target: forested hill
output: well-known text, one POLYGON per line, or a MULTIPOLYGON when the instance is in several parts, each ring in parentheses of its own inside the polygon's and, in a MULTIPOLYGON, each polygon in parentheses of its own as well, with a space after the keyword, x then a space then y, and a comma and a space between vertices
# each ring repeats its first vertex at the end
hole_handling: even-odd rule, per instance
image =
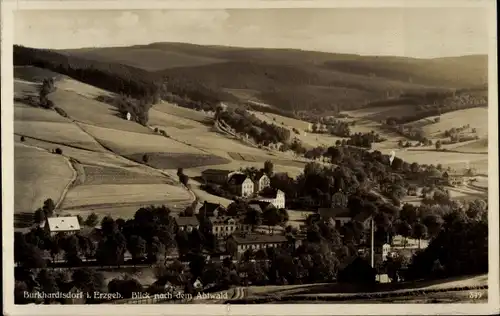
MULTIPOLYGON (((484 87, 487 83, 488 56, 482 55, 429 59, 348 55, 285 49, 257 49, 172 43, 155 43, 150 45, 53 51, 41 51, 14 46, 15 64, 39 63, 35 65, 61 71, 57 64, 71 64, 71 68, 89 68, 102 71, 109 75, 120 77, 121 84, 110 90, 147 90, 144 85, 158 86, 165 82, 169 93, 201 103, 211 103, 219 100, 230 101, 244 101, 251 100, 271 105, 276 110, 289 112, 314 111, 319 112, 333 110, 358 108, 398 98, 404 94, 413 93, 444 92, 453 89, 484 87), (132 88, 122 87, 129 84, 132 88)), ((88 82, 97 86, 107 84, 99 82, 88 82)))

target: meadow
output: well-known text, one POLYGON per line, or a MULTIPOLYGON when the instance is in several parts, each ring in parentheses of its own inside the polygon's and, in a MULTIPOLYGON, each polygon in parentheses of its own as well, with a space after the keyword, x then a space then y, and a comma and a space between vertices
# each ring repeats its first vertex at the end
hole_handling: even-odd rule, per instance
POLYGON ((57 202, 68 184, 73 180, 74 174, 69 164, 63 156, 51 154, 42 149, 15 142, 14 147, 14 212, 18 214, 32 212, 43 205, 44 200, 50 198, 57 202))

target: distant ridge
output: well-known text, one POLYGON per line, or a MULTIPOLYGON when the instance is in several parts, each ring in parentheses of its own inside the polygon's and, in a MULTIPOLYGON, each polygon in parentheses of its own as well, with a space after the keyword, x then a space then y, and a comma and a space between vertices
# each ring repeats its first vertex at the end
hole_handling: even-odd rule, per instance
POLYGON ((272 49, 174 43, 154 43, 146 45, 137 45, 126 47, 88 48, 50 51, 66 58, 75 58, 93 63, 114 65, 113 68, 126 68, 126 72, 137 74, 154 82, 166 81, 169 85, 169 91, 174 94, 187 96, 202 103, 207 92, 209 102, 223 101, 240 102, 254 101, 271 105, 276 110, 292 113, 311 111, 318 113, 366 107, 372 104, 383 104, 386 100, 392 104, 403 95, 447 92, 458 89, 485 89, 488 81, 488 59, 486 55, 475 55, 426 59, 384 56, 365 56, 350 54, 338 54, 291 49, 272 49))

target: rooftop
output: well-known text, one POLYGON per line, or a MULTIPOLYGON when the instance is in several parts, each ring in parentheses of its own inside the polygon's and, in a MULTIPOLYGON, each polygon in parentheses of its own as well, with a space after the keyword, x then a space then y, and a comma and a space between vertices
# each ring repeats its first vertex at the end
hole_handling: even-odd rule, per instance
POLYGON ((318 213, 319 213, 321 217, 326 218, 348 217, 350 217, 350 212, 348 208, 340 206, 333 208, 319 208, 318 213))
POLYGON ((75 216, 69 216, 65 217, 51 217, 47 219, 47 222, 49 226, 50 231, 53 232, 74 231, 80 230, 80 225, 77 217, 75 216))
POLYGON ((275 199, 277 196, 279 192, 283 193, 281 190, 270 187, 267 187, 259 193, 259 197, 264 198, 270 198, 275 199))
POLYGON ((248 178, 247 175, 243 174, 233 174, 228 181, 234 185, 240 185, 248 178))
POLYGON ((198 221, 197 217, 193 216, 188 216, 190 217, 176 217, 175 220, 178 226, 195 226, 199 225, 199 221, 198 221))
POLYGON ((214 174, 227 175, 233 171, 228 170, 216 169, 207 169, 203 171, 202 170, 202 174, 214 174))
POLYGON ((288 239, 283 235, 275 235, 259 234, 255 234, 237 235, 233 234, 232 237, 238 245, 239 244, 250 244, 273 243, 283 243, 288 241, 288 239))
POLYGON ((210 220, 212 224, 220 225, 227 224, 228 224, 229 220, 233 220, 237 223, 239 222, 239 218, 235 217, 225 216, 223 217, 210 217, 210 220))

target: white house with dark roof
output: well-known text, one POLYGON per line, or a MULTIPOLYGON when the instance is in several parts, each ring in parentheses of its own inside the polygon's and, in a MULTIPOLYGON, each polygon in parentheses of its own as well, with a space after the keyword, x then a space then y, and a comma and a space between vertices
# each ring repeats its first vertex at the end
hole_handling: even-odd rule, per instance
POLYGON ((280 209, 281 208, 285 208, 285 193, 281 190, 268 187, 263 191, 261 192, 257 198, 258 201, 263 202, 267 202, 273 204, 276 208, 280 209))
POLYGON ((246 175, 237 173, 239 174, 233 174, 230 178, 228 182, 229 186, 233 192, 233 193, 243 197, 251 196, 254 192, 254 185, 253 181, 246 175))
POLYGON ((69 235, 79 232, 81 228, 77 216, 65 216, 63 217, 51 217, 47 218, 46 222, 42 225, 45 230, 52 236, 62 233, 62 234, 69 235))
POLYGON ((257 193, 270 186, 270 179, 263 171, 262 171, 257 172, 253 177, 254 189, 254 193, 257 193))

